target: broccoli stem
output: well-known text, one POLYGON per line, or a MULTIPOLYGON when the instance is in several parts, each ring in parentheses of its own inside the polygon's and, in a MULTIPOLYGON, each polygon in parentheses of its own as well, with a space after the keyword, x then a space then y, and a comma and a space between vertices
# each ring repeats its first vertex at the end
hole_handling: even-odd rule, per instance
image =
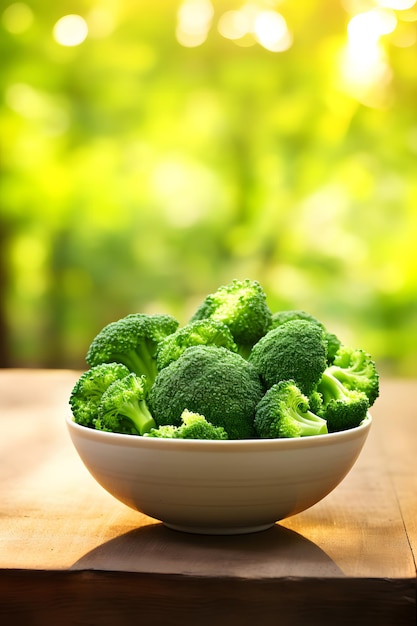
POLYGON ((333 365, 328 368, 328 372, 336 380, 343 384, 347 384, 350 388, 354 388, 358 386, 358 380, 361 374, 355 371, 351 368, 344 368, 337 365, 333 365))
POLYGON ((141 435, 150 431, 152 428, 156 428, 156 423, 151 414, 145 400, 135 401, 125 403, 123 407, 123 414, 131 420, 141 435))
POLYGON ((331 400, 340 400, 344 401, 347 397, 346 393, 346 389, 341 381, 336 378, 331 372, 329 367, 322 375, 321 380, 319 384, 319 390, 322 395, 323 399, 323 403, 326 404, 331 400))
POLYGON ((248 359, 252 349, 252 345, 241 344, 237 344, 238 348, 237 353, 245 359, 247 360, 248 359))
POLYGON ((327 434, 327 424, 326 420, 316 415, 309 410, 301 412, 299 408, 297 410, 291 409, 291 416, 301 427, 301 436, 312 436, 322 434, 327 434))
POLYGON ((157 374, 157 370, 156 361, 152 358, 147 356, 143 357, 139 352, 132 351, 127 354, 120 355, 120 361, 128 367, 130 371, 136 373, 138 376, 145 375, 149 385, 153 383, 157 374))

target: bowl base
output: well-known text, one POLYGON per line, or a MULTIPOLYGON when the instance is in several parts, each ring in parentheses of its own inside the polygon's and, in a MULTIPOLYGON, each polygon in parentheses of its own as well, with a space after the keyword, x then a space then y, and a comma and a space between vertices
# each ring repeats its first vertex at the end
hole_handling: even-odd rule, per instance
POLYGON ((269 523, 260 525, 236 527, 208 527, 186 526, 163 522, 164 526, 173 530, 183 532, 194 534, 217 535, 234 535, 254 533, 260 532, 268 529, 274 526, 274 523, 269 523))

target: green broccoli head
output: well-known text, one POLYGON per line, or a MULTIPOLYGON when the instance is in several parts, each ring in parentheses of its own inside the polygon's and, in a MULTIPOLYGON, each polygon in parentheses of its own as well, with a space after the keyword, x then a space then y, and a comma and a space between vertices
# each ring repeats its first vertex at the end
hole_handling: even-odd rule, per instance
POLYGON ((213 345, 222 346, 234 352, 237 352, 237 348, 230 331, 228 327, 223 323, 209 318, 201 319, 189 323, 185 326, 178 329, 173 333, 164 338, 159 345, 156 356, 158 370, 162 369, 178 358, 187 348, 193 345, 213 345))
POLYGON ((102 395, 110 385, 117 380, 122 379, 130 373, 128 368, 122 364, 118 363, 104 363, 93 367, 83 373, 77 381, 71 392, 69 401, 74 419, 78 424, 94 428, 98 413, 98 408, 102 395))
POLYGON ((311 314, 303 310, 296 310, 283 310, 275 311, 272 315, 272 320, 271 329, 279 326, 286 322, 294 320, 303 319, 311 322, 320 326, 322 326, 321 322, 311 314))
POLYGON ((345 385, 348 389, 362 391, 367 395, 370 407, 374 404, 379 395, 379 375, 377 371, 376 364, 370 355, 364 349, 357 349, 346 346, 341 346, 335 355, 333 364, 329 370, 331 374, 345 385))
POLYGON ((325 370, 317 387, 317 391, 321 394, 323 402, 320 414, 327 422, 329 432, 335 432, 350 429, 359 426, 366 416, 369 408, 369 400, 365 393, 356 389, 349 389, 337 378, 332 373, 332 365, 325 370))
POLYGON ((171 424, 166 424, 158 427, 153 428, 143 435, 144 437, 155 438, 159 438, 170 439, 177 438, 177 434, 179 430, 180 426, 175 426, 171 424))
POLYGON ((283 311, 278 311, 272 314, 272 328, 275 328, 286 322, 299 319, 309 321, 321 327, 325 333, 327 344, 327 361, 329 365, 333 362, 335 355, 341 344, 340 339, 333 333, 327 330, 324 324, 308 312, 301 310, 281 310, 283 311))
POLYGON ((245 357, 249 354, 251 348, 270 328, 272 316, 266 301, 266 295, 259 282, 246 279, 241 281, 234 279, 230 284, 219 287, 216 292, 208 295, 192 317, 191 321, 209 318, 222 322, 228 326, 241 355, 245 357))
POLYGON ((118 362, 123 364, 139 376, 145 375, 149 383, 153 382, 157 373, 156 354, 159 343, 167 336, 176 331, 178 327, 178 321, 171 316, 162 314, 151 315, 136 313, 127 316, 104 327, 93 340, 88 350, 86 357, 87 363, 92 366, 108 362, 118 362))
POLYGON ((249 362, 253 364, 259 373, 267 388, 284 380, 294 380, 304 395, 310 395, 314 390, 321 376, 327 365, 327 344, 325 331, 319 325, 303 319, 293 319, 271 330, 255 344, 249 356, 249 362))
POLYGON ((328 432, 326 420, 311 411, 308 398, 303 394, 293 380, 286 380, 273 385, 266 393, 257 405, 254 423, 257 434, 262 438, 294 438, 324 434, 328 432))
POLYGON ((98 409, 98 417, 95 424, 95 429, 118 433, 142 435, 157 426, 151 414, 146 400, 147 384, 145 376, 138 376, 133 373, 129 373, 126 377, 116 381, 109 386, 103 394, 98 409))
POLYGON ((151 429, 151 431, 144 436, 159 438, 204 439, 205 440, 223 440, 228 439, 227 433, 222 426, 215 426, 206 420, 204 416, 186 409, 181 414, 181 426, 163 425, 158 428, 151 429))
POLYGON ((230 439, 245 439, 254 436, 253 423, 255 408, 264 392, 257 370, 245 358, 223 347, 201 345, 188 347, 179 358, 160 371, 149 393, 149 405, 157 425, 171 424, 179 426, 184 409, 201 414, 215 426, 220 426, 225 429, 230 439))
POLYGON ((328 346, 327 353, 327 360, 329 366, 334 362, 335 356, 341 345, 341 341, 336 334, 326 331, 326 338, 328 346))

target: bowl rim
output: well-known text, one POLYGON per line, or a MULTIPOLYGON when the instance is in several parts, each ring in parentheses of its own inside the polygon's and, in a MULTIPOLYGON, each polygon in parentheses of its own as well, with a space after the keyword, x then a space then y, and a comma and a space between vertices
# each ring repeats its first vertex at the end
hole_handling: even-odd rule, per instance
POLYGON ((262 439, 258 438, 248 439, 208 440, 163 438, 156 438, 134 435, 101 431, 76 423, 71 413, 65 417, 68 430, 73 434, 97 443, 130 447, 153 449, 172 449, 179 450, 194 449, 214 452, 220 450, 229 452, 247 450, 263 450, 267 449, 282 450, 288 450, 308 448, 318 446, 332 445, 368 435, 373 419, 369 411, 358 427, 332 433, 296 438, 278 438, 262 439))

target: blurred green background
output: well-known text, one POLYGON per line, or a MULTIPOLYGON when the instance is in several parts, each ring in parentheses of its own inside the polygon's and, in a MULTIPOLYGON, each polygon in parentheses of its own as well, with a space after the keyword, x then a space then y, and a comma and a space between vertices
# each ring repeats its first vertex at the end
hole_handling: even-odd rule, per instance
POLYGON ((1 154, 0 169, 0 367, 84 367, 84 355, 93 336, 107 323, 134 311, 168 312, 185 322, 205 295, 234 278, 255 278, 263 284, 271 308, 301 308, 320 318, 347 343, 363 347, 374 355, 383 374, 411 377, 417 375, 417 178, 415 174, 417 153, 417 6, 410 0, 237 0, 83 0, 2 2, 0 13, 1 154))

